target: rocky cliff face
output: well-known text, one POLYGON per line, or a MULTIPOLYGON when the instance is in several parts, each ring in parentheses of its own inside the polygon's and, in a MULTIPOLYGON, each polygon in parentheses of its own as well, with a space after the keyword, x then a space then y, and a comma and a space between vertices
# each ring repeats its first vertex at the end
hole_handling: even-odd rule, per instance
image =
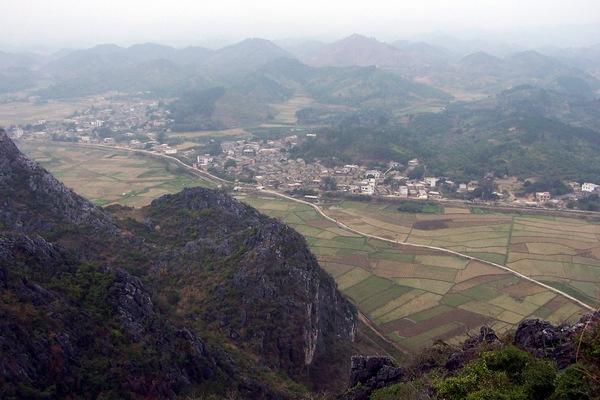
POLYGON ((0 398, 61 398, 69 395, 81 398, 171 398, 188 393, 258 399, 284 398, 299 395, 292 380, 311 385, 314 370, 326 371, 336 367, 334 349, 345 359, 354 334, 354 309, 337 291, 334 281, 320 269, 301 236, 283 224, 266 217, 222 193, 199 188, 156 200, 151 206, 135 213, 135 220, 126 218, 131 210, 120 210, 118 219, 73 193, 40 167, 25 158, 4 134, 0 131, 0 398))
POLYGON ((97 230, 110 230, 115 228, 113 220, 109 215, 68 189, 44 169, 34 162, 26 158, 17 148, 4 131, 0 129, 0 192, 2 196, 0 200, 0 223, 13 230, 30 231, 40 233, 49 231, 65 223, 97 230))
MULTIPOLYGON (((339 396, 339 400, 367 400, 377 392, 376 399, 387 400, 403 398, 398 385, 412 389, 410 396, 406 393, 407 398, 429 399, 434 398, 448 398, 437 392, 431 382, 444 377, 453 377, 469 366, 483 360, 488 370, 506 368, 505 373, 515 373, 526 364, 535 365, 536 361, 546 368, 546 373, 528 371, 533 378, 533 385, 541 385, 548 374, 547 364, 561 372, 573 365, 577 371, 583 371, 592 377, 594 387, 586 387, 585 378, 579 382, 570 377, 565 391, 573 389, 571 396, 557 391, 552 398, 549 394, 555 389, 553 379, 549 379, 548 396, 538 396, 519 397, 514 390, 511 398, 542 398, 565 399, 574 398, 591 399, 588 393, 600 394, 600 387, 595 379, 600 368, 597 351, 600 340, 600 311, 594 314, 585 316, 575 324, 553 325, 549 322, 536 319, 522 321, 513 336, 502 341, 490 327, 481 327, 479 335, 468 338, 458 349, 440 342, 430 349, 426 350, 412 362, 403 367, 398 366, 391 358, 379 356, 353 356, 350 372, 350 382, 348 390, 339 396), (434 370, 434 380, 426 376, 434 370), (501 357, 494 359, 494 352, 500 353, 501 357), (528 359, 526 353, 533 357, 528 359), (520 349, 525 353, 519 354, 520 349)), ((467 396, 470 390, 469 379, 474 382, 474 387, 493 385, 471 369, 466 374, 471 374, 467 380, 456 379, 453 383, 463 395, 455 398, 483 398, 476 396, 467 396)), ((502 383, 506 386, 522 384, 519 379, 502 383)), ((495 397, 489 393, 487 398, 506 398, 501 396, 495 397)))
POLYGON ((216 326, 234 341, 245 346, 264 359, 268 365, 298 377, 307 374, 319 356, 326 354, 332 341, 351 342, 354 337, 354 307, 340 295, 332 278, 320 268, 314 256, 309 252, 304 238, 292 229, 274 219, 269 218, 223 193, 200 188, 185 190, 178 194, 165 196, 153 202, 145 211, 155 236, 151 241, 172 243, 170 255, 163 256, 167 268, 180 272, 182 264, 192 268, 191 274, 205 272, 207 268, 212 268, 211 278, 218 280, 208 290, 212 295, 203 301, 208 311, 203 315, 206 321, 216 326), (224 257, 229 261, 224 264, 216 259, 224 257))

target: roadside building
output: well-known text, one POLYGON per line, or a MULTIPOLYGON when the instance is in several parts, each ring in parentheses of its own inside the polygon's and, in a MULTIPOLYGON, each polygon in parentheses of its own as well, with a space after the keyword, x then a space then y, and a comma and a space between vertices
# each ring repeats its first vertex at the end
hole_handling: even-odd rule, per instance
POLYGON ((551 194, 548 192, 536 192, 535 197, 537 202, 540 203, 545 203, 551 200, 551 194))
POLYGON ((396 192, 399 197, 407 198, 409 194, 409 191, 408 186, 399 186, 398 189, 398 191, 396 192))
POLYGON ((441 179, 434 177, 425 177, 424 180, 428 185, 432 188, 436 187, 438 182, 441 179))
POLYGON ((470 181, 467 185, 467 191, 471 192, 476 190, 479 186, 479 182, 477 181, 470 181))
POLYGON ((430 191, 428 194, 430 199, 437 200, 441 199, 441 197, 442 197, 440 193, 436 191, 430 191))
POLYGON ((599 185, 592 183, 586 182, 581 186, 581 190, 585 192, 589 192, 591 193, 595 191, 599 186, 599 185))

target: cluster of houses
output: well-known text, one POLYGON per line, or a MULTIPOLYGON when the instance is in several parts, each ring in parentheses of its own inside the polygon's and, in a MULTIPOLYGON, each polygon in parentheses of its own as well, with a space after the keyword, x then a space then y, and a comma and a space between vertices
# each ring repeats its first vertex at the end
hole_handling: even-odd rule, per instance
POLYGON ((565 198, 553 198, 550 192, 545 191, 543 192, 535 192, 534 197, 535 202, 533 202, 529 205, 544 205, 550 203, 556 205, 560 205, 564 200, 575 199, 588 196, 591 194, 600 194, 600 185, 593 183, 587 182, 580 184, 577 182, 570 182, 568 184, 573 191, 573 193, 561 197, 565 198))
POLYGON ((165 130, 172 121, 169 117, 169 112, 159 105, 156 100, 140 99, 109 99, 99 96, 94 99, 94 105, 82 111, 60 120, 41 120, 31 124, 10 127, 9 131, 14 138, 50 139, 74 142, 104 144, 112 145, 117 143, 129 145, 133 148, 148 148, 155 143, 147 143, 157 136, 151 132, 165 130), (139 140, 143 137, 149 140, 139 140))
MULTIPOLYGON (((332 179, 335 183, 337 191, 354 195, 377 196, 389 196, 420 199, 440 199, 442 195, 438 188, 441 178, 427 177, 420 179, 409 179, 403 174, 417 167, 419 163, 418 159, 411 160, 406 167, 391 161, 386 168, 376 169, 350 164, 328 169, 318 161, 307 163, 302 158, 293 158, 288 155, 291 149, 303 140, 310 140, 317 133, 309 133, 302 137, 294 135, 268 141, 250 140, 225 141, 221 143, 222 154, 213 156, 209 154, 198 155, 194 164, 196 168, 221 172, 245 182, 254 182, 258 188, 271 188, 286 191, 300 190, 318 193, 329 189, 322 186, 326 178, 332 179)), ((478 182, 473 181, 456 186, 458 191, 474 191, 478 186, 478 182)), ((456 185, 450 181, 444 181, 448 185, 456 185)), ((306 197, 315 197, 312 193, 306 197)))
MULTIPOLYGON (((336 191, 354 195, 408 198, 423 200, 442 198, 441 186, 466 194, 477 190, 480 182, 474 181, 456 183, 443 178, 430 176, 414 179, 409 178, 412 171, 420 165, 419 159, 413 159, 402 165, 396 162, 389 162, 386 167, 375 168, 352 164, 328 167, 317 161, 308 163, 301 158, 292 157, 294 147, 307 140, 312 140, 318 136, 317 132, 300 133, 292 129, 287 136, 270 140, 253 139, 222 141, 220 154, 197 154, 195 150, 182 151, 184 159, 194 160, 193 166, 199 169, 221 173, 248 184, 252 184, 259 188, 271 188, 283 191, 305 191, 307 197, 314 197, 325 190, 332 190, 331 185, 325 186, 323 182, 327 179, 334 184, 336 191)), ((177 149, 159 141, 158 131, 167 131, 172 120, 168 111, 155 100, 141 99, 108 99, 98 98, 92 107, 59 121, 41 120, 29 125, 9 127, 9 133, 13 138, 53 139, 112 145, 127 146, 133 149, 143 149, 166 155, 179 155, 177 149)), ((581 184, 570 182, 573 194, 554 199, 550 192, 536 192, 525 203, 539 206, 550 204, 559 205, 568 198, 579 198, 595 193, 600 194, 600 185, 589 182, 581 184)))

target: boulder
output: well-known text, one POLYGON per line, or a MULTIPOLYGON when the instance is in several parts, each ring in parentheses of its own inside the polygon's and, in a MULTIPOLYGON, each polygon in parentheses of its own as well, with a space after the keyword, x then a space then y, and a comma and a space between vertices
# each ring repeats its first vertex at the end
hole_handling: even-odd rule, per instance
POLYGON ((350 385, 351 390, 347 391, 341 398, 345 400, 359 400, 368 399, 370 394, 377 389, 402 380, 407 378, 407 372, 405 368, 398 367, 391 358, 383 356, 368 356, 354 355, 351 360, 350 385))
POLYGON ((555 361, 559 369, 564 368, 574 362, 575 358, 575 350, 570 339, 577 330, 575 326, 565 325, 555 326, 548 322, 537 319, 521 321, 516 331, 514 341, 515 345, 537 357, 549 358, 555 361))

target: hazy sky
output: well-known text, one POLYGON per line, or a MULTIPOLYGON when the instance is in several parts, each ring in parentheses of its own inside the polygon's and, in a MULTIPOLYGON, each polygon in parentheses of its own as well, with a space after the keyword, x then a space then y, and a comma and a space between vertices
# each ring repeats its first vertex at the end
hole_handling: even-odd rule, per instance
POLYGON ((124 44, 151 41, 181 45, 201 43, 214 39, 230 41, 250 36, 270 38, 310 37, 335 38, 357 32, 387 40, 405 38, 416 34, 437 31, 450 32, 484 30, 496 33, 521 31, 525 28, 543 28, 574 25, 600 26, 600 0, 359 0, 95 0, 0 0, 0 45, 12 47, 25 45, 78 46, 110 42, 124 44))

